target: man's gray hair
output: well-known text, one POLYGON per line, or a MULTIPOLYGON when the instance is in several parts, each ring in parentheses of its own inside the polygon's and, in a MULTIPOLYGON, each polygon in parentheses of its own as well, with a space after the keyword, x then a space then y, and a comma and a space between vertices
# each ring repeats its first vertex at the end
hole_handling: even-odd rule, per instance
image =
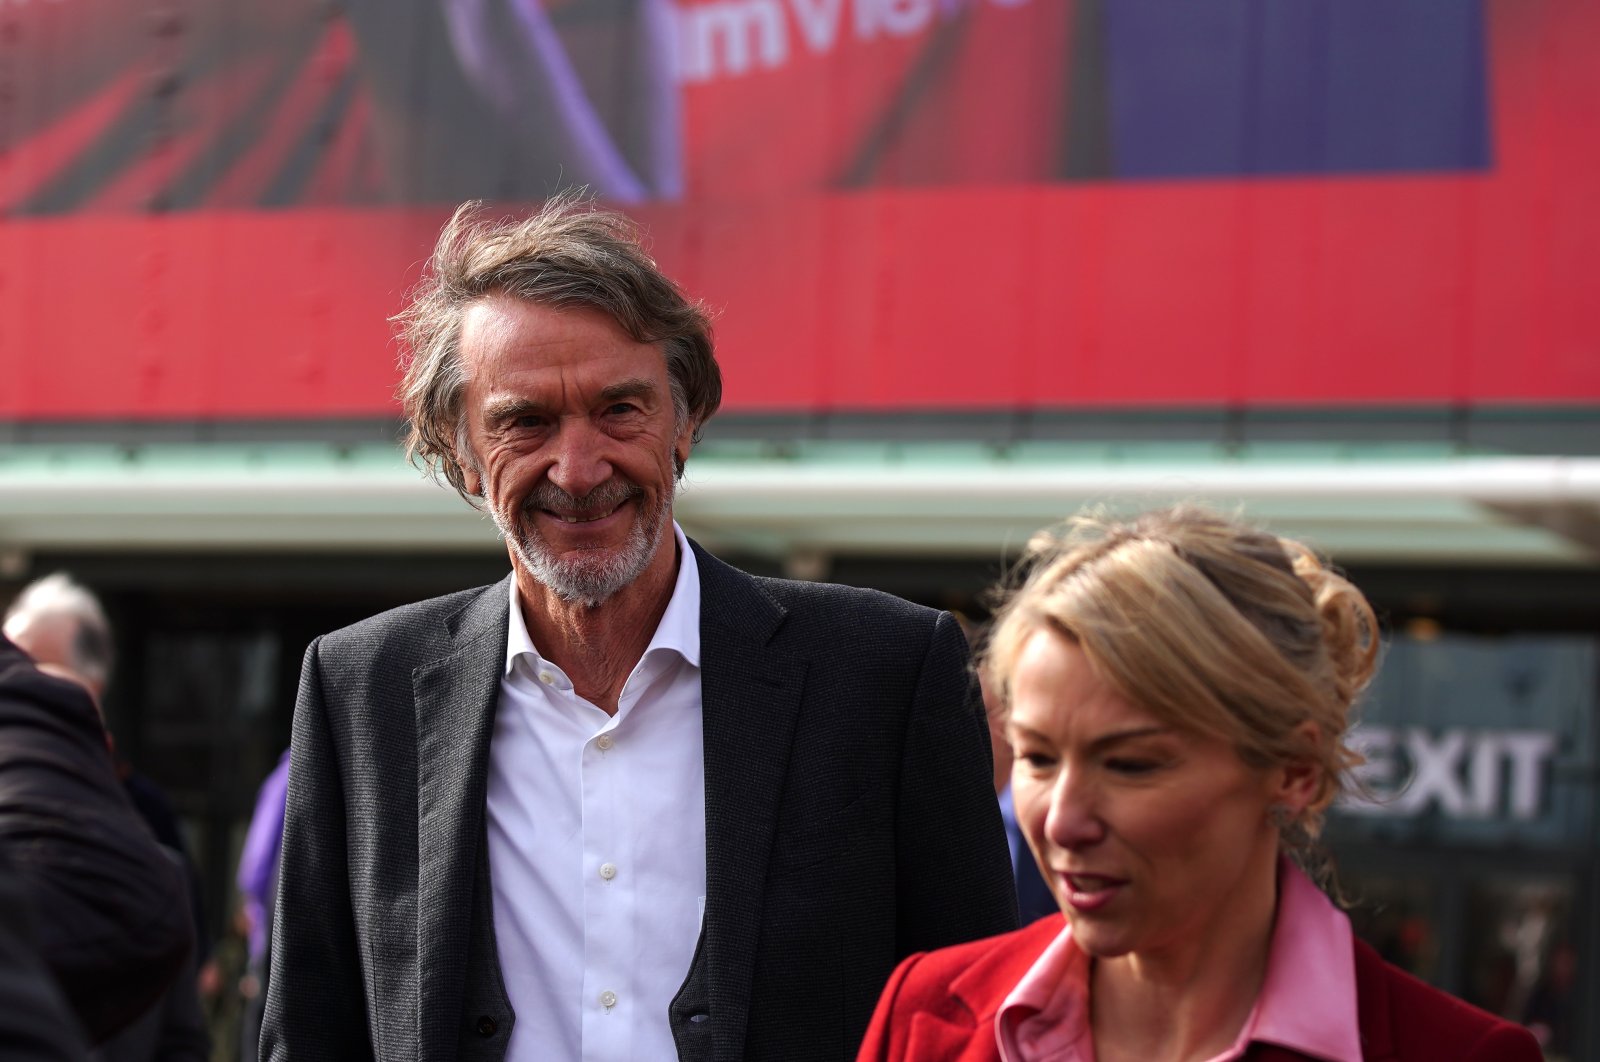
POLYGON ((102 688, 108 684, 114 662, 114 642, 109 621, 97 596, 62 571, 39 579, 25 587, 5 612, 4 623, 19 615, 60 617, 74 621, 73 636, 70 641, 70 668, 84 679, 102 688))
POLYGON ((665 359, 678 424, 693 423, 694 441, 721 401, 721 375, 715 359, 708 314, 664 275, 643 248, 635 224, 620 214, 600 208, 583 192, 567 192, 551 199, 536 214, 522 219, 485 217, 481 202, 464 203, 443 228, 423 278, 410 295, 408 307, 395 317, 406 352, 399 394, 408 428, 407 455, 469 498, 463 462, 471 462, 463 397, 466 380, 459 347, 465 310, 490 295, 503 294, 554 308, 586 307, 604 312, 635 342, 658 344, 665 359))

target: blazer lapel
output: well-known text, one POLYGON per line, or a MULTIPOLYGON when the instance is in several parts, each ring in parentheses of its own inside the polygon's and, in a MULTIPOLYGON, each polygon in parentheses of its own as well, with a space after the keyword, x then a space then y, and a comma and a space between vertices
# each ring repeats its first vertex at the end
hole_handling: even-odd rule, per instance
POLYGON ((765 878, 805 675, 805 662, 770 645, 786 613, 751 577, 720 562, 694 544, 701 581, 701 672, 706 811, 707 885, 704 940, 695 962, 704 962, 712 1016, 712 1036, 717 1058, 736 1059, 743 1055, 756 948, 762 919, 765 878))
POLYGON ((470 934, 487 928, 471 926, 473 891, 481 862, 477 855, 483 828, 488 753, 504 658, 509 610, 509 587, 505 580, 484 590, 450 621, 453 651, 413 670, 417 738, 418 806, 417 960, 418 964, 417 1058, 446 1059, 455 1054, 470 934))

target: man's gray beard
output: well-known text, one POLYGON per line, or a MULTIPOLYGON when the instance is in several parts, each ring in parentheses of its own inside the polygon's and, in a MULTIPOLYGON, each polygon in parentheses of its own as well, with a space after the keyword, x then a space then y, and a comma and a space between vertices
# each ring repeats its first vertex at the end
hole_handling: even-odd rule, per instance
MULTIPOLYGON (((670 524, 670 504, 660 504, 652 511, 645 509, 634 523, 623 546, 617 551, 588 551, 592 554, 565 561, 554 554, 531 524, 513 523, 499 505, 491 503, 488 510, 497 529, 527 573, 566 603, 595 608, 632 582, 649 566, 670 524)), ((528 500, 523 510, 530 515, 539 509, 562 508, 585 510, 610 509, 635 496, 643 503, 644 494, 637 487, 614 480, 579 499, 546 482, 528 500)))

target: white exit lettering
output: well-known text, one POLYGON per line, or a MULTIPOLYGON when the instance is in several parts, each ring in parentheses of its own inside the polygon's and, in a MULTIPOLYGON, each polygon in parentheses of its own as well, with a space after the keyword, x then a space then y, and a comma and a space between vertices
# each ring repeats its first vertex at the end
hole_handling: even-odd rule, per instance
POLYGON ((1352 734, 1351 743, 1368 758, 1353 774, 1377 799, 1369 800, 1354 792, 1341 803, 1344 810, 1363 814, 1411 816, 1435 806, 1447 817, 1465 819, 1508 818, 1517 822, 1535 819, 1540 813, 1547 767, 1557 750, 1557 736, 1544 731, 1450 729, 1433 734, 1424 729, 1363 725, 1352 734), (1407 761, 1411 767, 1409 781, 1401 770, 1407 761))

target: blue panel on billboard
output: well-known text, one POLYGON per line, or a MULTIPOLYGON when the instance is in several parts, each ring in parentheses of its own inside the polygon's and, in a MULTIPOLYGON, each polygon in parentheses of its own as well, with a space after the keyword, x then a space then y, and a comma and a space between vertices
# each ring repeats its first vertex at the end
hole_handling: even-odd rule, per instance
POLYGON ((1136 178, 1471 170, 1490 165, 1484 12, 1480 3, 1431 0, 1229 0, 1176 4, 1165 0, 1109 0, 1105 16, 1112 175, 1136 178))

